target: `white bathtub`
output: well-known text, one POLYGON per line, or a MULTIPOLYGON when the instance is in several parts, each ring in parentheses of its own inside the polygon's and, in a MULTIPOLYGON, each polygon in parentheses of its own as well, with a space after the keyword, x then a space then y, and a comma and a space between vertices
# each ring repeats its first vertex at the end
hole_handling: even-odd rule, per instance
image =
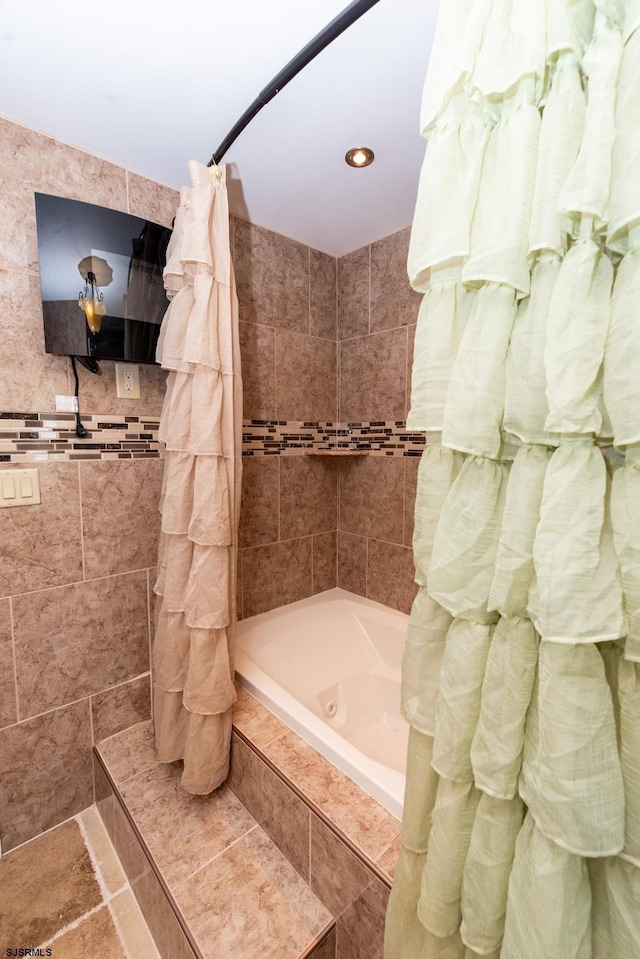
POLYGON ((401 818, 405 777, 408 724, 400 717, 400 671, 408 617, 404 614, 337 588, 318 595, 247 619, 237 625, 236 677, 244 688, 395 816, 401 818))

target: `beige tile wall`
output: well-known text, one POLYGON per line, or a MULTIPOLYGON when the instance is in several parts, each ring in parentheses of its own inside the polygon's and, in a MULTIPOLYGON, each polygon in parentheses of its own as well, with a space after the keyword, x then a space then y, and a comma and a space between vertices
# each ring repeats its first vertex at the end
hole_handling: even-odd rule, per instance
MULTIPOLYGON (((337 417, 336 259, 241 219, 234 218, 234 258, 239 305, 245 419, 272 419, 292 421, 335 421, 337 417)), ((306 597, 336 585, 337 509, 337 463, 317 457, 262 455, 244 458, 240 529, 239 612, 244 618, 306 597)))
MULTIPOLYGON (((410 289, 406 275, 408 228, 338 260, 242 220, 234 219, 235 261, 240 309, 245 418, 296 421, 405 421, 408 410, 413 342, 420 297, 410 289)), ((414 595, 411 543, 418 458, 375 456, 337 460, 291 455, 245 457, 240 532, 241 562, 239 609, 244 618, 337 585, 408 612, 414 595)))
MULTIPOLYGON (((392 420, 404 421, 408 412, 413 344, 420 296, 409 288, 406 271, 409 232, 408 228, 338 259, 339 420, 350 422, 392 420)), ((409 613, 415 592, 411 546, 418 458, 372 456, 339 461, 338 586, 409 613)))
MULTIPOLYGON (((88 806, 93 800, 91 748, 94 742, 150 716, 149 668, 150 572, 156 561, 161 461, 140 459, 117 462, 90 461, 38 464, 42 494, 41 506, 0 510, 0 834, 6 851, 88 806)), ((170 225, 177 205, 176 191, 12 122, 0 118, 0 336, 0 412, 49 412, 55 408, 54 394, 72 392, 67 359, 44 353, 33 192, 38 191, 99 204, 170 225)), ((157 368, 140 366, 142 398, 139 402, 116 399, 114 365, 105 361, 101 378, 81 370, 81 409, 88 414, 159 415, 164 393, 164 374, 157 368)))

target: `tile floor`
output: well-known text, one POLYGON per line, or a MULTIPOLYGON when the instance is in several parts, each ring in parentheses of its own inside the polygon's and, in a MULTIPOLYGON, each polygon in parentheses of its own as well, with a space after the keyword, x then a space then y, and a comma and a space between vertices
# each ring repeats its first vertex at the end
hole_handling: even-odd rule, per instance
POLYGON ((41 949, 39 954, 59 959, 159 959, 159 955, 96 808, 92 806, 73 818, 8 853, 0 862, 0 956, 10 955, 9 950, 41 949))

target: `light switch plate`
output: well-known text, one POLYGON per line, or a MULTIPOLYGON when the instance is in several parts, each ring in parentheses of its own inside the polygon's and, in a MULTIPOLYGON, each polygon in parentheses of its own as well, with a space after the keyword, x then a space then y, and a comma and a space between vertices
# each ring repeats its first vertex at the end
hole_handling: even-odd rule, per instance
POLYGON ((39 480, 39 473, 37 469, 25 469, 23 470, 0 470, 0 508, 14 507, 41 504, 41 499, 39 480))
POLYGON ((115 362, 117 393, 117 397, 125 399, 140 399, 140 385, 139 368, 137 364, 130 364, 115 362))

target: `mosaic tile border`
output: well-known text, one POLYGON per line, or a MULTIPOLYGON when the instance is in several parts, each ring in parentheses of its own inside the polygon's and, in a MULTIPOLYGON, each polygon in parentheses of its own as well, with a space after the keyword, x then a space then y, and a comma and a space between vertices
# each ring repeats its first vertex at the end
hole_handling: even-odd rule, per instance
MULTIPOLYGON (((57 462, 83 460, 112 460, 163 457, 163 444, 158 441, 159 418, 106 414, 82 415, 82 421, 89 434, 82 439, 75 435, 75 414, 44 412, 0 412, 0 463, 57 462)), ((407 431, 405 421, 379 421, 342 423, 298 421, 246 420, 243 424, 243 456, 303 454, 307 452, 366 452, 377 456, 419 457, 425 446, 425 434, 407 431)))
POLYGON ((243 425, 243 455, 248 456, 262 455, 303 454, 308 451, 368 452, 373 455, 419 457, 426 446, 426 434, 407 430, 405 421, 377 421, 337 423, 325 422, 259 420, 246 420, 243 425))
POLYGON ((47 412, 0 412, 0 463, 53 462, 84 460, 112 460, 142 458, 160 458, 163 446, 158 440, 158 417, 125 416, 114 414, 81 415, 81 420, 88 432, 85 438, 77 437, 75 431, 75 415, 71 413, 47 412))

